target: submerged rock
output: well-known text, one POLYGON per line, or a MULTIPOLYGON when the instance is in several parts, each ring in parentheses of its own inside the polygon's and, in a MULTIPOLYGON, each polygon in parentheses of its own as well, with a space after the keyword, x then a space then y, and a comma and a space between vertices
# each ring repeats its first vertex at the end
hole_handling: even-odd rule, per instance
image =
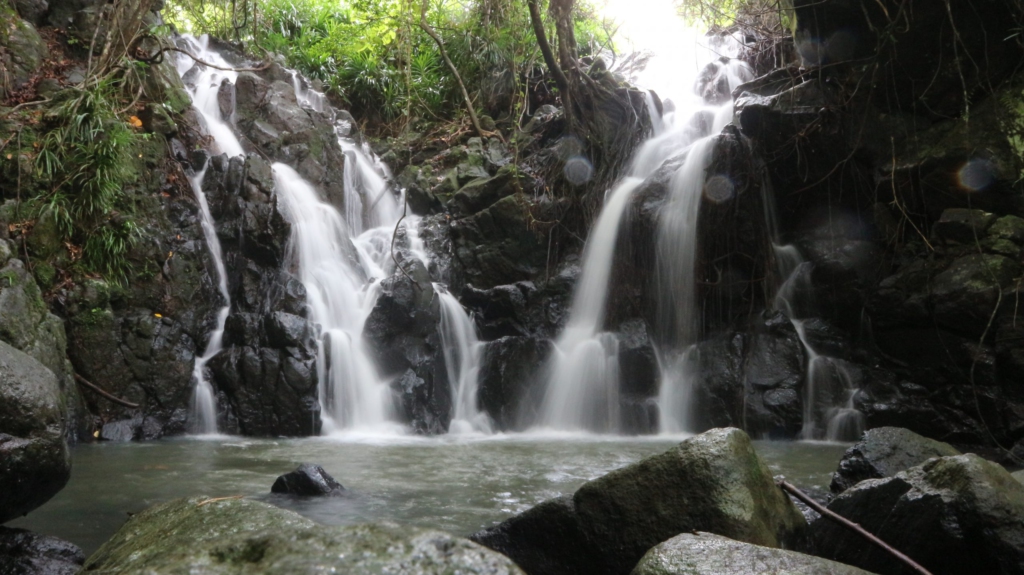
POLYGON ((281 493, 304 496, 336 496, 341 495, 345 492, 345 488, 320 466, 315 464, 303 463, 295 471, 279 476, 275 481, 271 489, 271 493, 281 493))
POLYGON ((710 533, 697 532, 679 535, 660 544, 648 551, 633 570, 631 575, 746 575, 757 573, 816 575, 871 575, 861 569, 797 552, 770 548, 737 541, 710 533))
POLYGON ((364 574, 399 573, 411 575, 445 573, 514 575, 523 573, 509 559, 471 542, 440 531, 403 527, 388 523, 335 527, 319 525, 292 512, 251 500, 196 497, 176 500, 149 509, 131 518, 115 535, 87 560, 84 573, 96 572, 107 575, 143 573, 154 575, 200 573, 204 575, 282 573, 297 574, 334 572, 356 575, 364 574))
POLYGON ((37 534, 23 529, 0 527, 0 575, 74 575, 80 570, 85 560, 85 554, 73 544, 55 537, 37 534))
MULTIPOLYGON (((971 454, 934 459, 889 478, 866 480, 840 494, 827 508, 857 523, 935 574, 1024 574, 1024 487, 1001 467, 971 454)), ((811 527, 814 549, 818 555, 884 574, 896 575, 908 572, 885 551, 865 540, 851 535, 847 528, 827 519, 819 519, 811 527)))
POLYGON ((71 465, 70 455, 65 438, 65 427, 68 415, 57 380, 52 372, 30 356, 0 341, 0 522, 4 522, 25 514, 46 502, 64 487, 70 477, 71 465))
POLYGON ((470 538, 509 556, 531 574, 627 574, 650 547, 670 537, 686 531, 703 530, 768 547, 791 546, 801 541, 807 524, 787 496, 775 486, 770 471, 754 450, 748 436, 738 429, 715 429, 687 440, 667 452, 653 456, 584 484, 574 495, 549 500, 498 525, 475 534, 470 538))
POLYGON ((955 456, 960 455, 959 451, 946 443, 929 439, 906 429, 895 427, 883 427, 868 430, 860 441, 845 452, 837 470, 833 475, 830 487, 833 493, 839 493, 866 479, 890 477, 899 472, 921 464, 933 457, 955 456))

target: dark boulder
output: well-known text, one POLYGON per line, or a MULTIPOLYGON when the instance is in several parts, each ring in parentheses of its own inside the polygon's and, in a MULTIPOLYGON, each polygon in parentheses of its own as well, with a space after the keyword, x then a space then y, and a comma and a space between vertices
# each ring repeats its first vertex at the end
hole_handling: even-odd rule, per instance
POLYGON ((345 488, 339 483, 319 465, 302 463, 295 471, 279 476, 275 481, 271 488, 272 493, 288 494, 302 496, 337 496, 345 494, 345 488))
POLYGON ((754 451, 747 435, 736 429, 716 429, 684 441, 675 448, 585 483, 573 495, 547 501, 494 527, 475 533, 471 539, 506 554, 531 574, 627 574, 650 547, 670 537, 690 530, 706 530, 744 541, 772 547, 793 545, 802 540, 806 524, 801 514, 774 483, 770 472, 754 451))
POLYGON ((866 431, 862 439, 844 453, 837 470, 833 475, 830 488, 833 493, 839 493, 866 479, 890 477, 897 473, 922 464, 930 458, 961 455, 959 451, 945 443, 926 438, 906 429, 895 427, 882 427, 866 431))
MULTIPOLYGON (((937 458, 888 478, 866 480, 844 491, 829 504, 828 509, 858 524, 934 573, 947 575, 990 574, 1024 574, 1024 487, 1003 468, 972 454, 937 458)), ((886 551, 861 538, 852 536, 846 527, 823 517, 810 527, 814 548, 818 555, 887 575, 911 573, 886 551)))
POLYGON ((85 556, 81 549, 73 544, 55 537, 37 534, 23 529, 0 527, 0 575, 76 575, 85 561, 85 556))

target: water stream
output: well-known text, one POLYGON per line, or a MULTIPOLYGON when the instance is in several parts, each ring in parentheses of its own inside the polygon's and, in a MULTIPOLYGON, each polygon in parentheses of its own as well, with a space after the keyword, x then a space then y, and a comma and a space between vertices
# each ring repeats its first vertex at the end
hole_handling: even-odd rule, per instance
MULTIPOLYGON (((301 439, 262 439, 235 437, 216 439, 178 439, 155 442, 81 444, 73 448, 74 471, 67 486, 45 505, 6 525, 62 537, 92 553, 134 513, 177 497, 206 495, 210 497, 249 496, 283 506, 324 524, 352 524, 383 520, 466 535, 525 510, 542 501, 574 491, 583 482, 672 447, 681 437, 627 438, 571 435, 545 436, 499 434, 494 436, 372 437, 359 441, 320 437, 301 439), (301 462, 319 463, 351 492, 352 497, 307 499, 270 496, 269 489, 277 476, 292 470, 301 462)), ((826 488, 846 445, 806 442, 755 442, 756 448, 772 470, 800 486, 826 488)))
MULTIPOLYGON (((202 434, 215 434, 217 430, 217 409, 215 393, 206 375, 205 366, 222 348, 225 324, 230 311, 231 301, 227 283, 227 276, 220 243, 216 233, 215 225, 202 184, 206 169, 203 165, 189 180, 200 208, 202 230, 217 274, 218 290, 224 304, 218 312, 214 329, 210 332, 207 345, 202 355, 195 360, 192 377, 194 384, 193 402, 189 425, 192 432, 202 434)), ((222 116, 218 93, 223 81, 234 82, 237 76, 235 72, 219 70, 198 64, 187 55, 179 54, 176 63, 177 72, 183 77, 194 69, 193 76, 187 86, 195 108, 205 121, 206 128, 213 140, 212 154, 223 153, 230 157, 243 154, 242 148, 232 129, 222 116)), ((208 48, 209 38, 204 36, 200 38, 182 37, 187 50, 199 59, 223 68, 231 67, 218 53, 208 48)))

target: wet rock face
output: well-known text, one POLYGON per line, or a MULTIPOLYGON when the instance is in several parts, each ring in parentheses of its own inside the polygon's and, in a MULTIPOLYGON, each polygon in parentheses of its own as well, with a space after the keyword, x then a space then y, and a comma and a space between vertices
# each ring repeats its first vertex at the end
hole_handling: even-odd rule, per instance
POLYGON ((835 0, 825 3, 808 0, 791 0, 795 11, 794 39, 797 50, 806 66, 816 66, 875 56, 881 65, 877 75, 876 100, 924 115, 950 117, 963 111, 965 94, 986 87, 996 86, 1014 71, 1022 50, 1020 44, 1011 42, 993 44, 984 40, 985 36, 1006 38, 1020 21, 1021 9, 1016 3, 989 2, 977 7, 962 5, 946 7, 917 2, 904 22, 897 25, 892 16, 901 4, 895 0, 888 0, 867 6, 853 0, 835 0), (963 39, 956 48, 941 39, 955 36, 963 39))
POLYGON ((726 332, 698 344, 698 373, 693 408, 694 423, 701 429, 725 426, 744 426, 751 433, 789 439, 798 435, 802 424, 806 353, 790 322, 779 313, 764 323, 750 325, 752 333, 726 332))
POLYGON ((68 413, 60 387, 53 373, 31 357, 0 341, 0 523, 25 514, 46 502, 66 484, 70 476, 71 462, 65 435, 68 413))
POLYGON ((303 496, 339 496, 345 493, 345 488, 319 465, 303 463, 295 471, 279 476, 271 487, 271 492, 303 496))
POLYGON ((772 547, 793 545, 803 538, 806 522, 787 497, 774 485, 770 472, 754 451, 747 435, 736 429, 717 429, 687 440, 677 447, 584 484, 575 494, 547 501, 496 526, 474 534, 472 539, 508 555, 531 574, 628 573, 651 546, 682 532, 704 530, 751 543, 772 547))
POLYGON ((36 534, 22 529, 0 527, 0 565, 3 565, 4 573, 12 575, 32 575, 36 574, 55 575, 76 575, 85 561, 85 555, 78 547, 68 542, 54 537, 36 534))
POLYGON ((830 488, 833 493, 839 493, 866 479, 890 477, 899 472, 921 464, 930 458, 960 455, 959 451, 947 444, 929 439, 902 428, 892 427, 883 427, 868 430, 860 441, 846 451, 831 481, 830 488))
POLYGON ((648 551, 633 570, 630 575, 746 575, 754 573, 789 573, 843 575, 871 575, 866 571, 817 557, 787 550, 767 548, 737 541, 709 533, 695 532, 676 536, 654 547, 648 551))
POLYGON ((365 324, 364 336, 371 343, 378 367, 385 376, 394 375, 392 387, 401 421, 409 424, 418 433, 434 435, 447 432, 452 413, 452 392, 446 375, 443 353, 438 327, 440 319, 439 304, 426 269, 408 250, 408 241, 404 235, 396 240, 400 247, 395 256, 405 273, 393 268, 391 276, 381 282, 381 292, 365 324))
POLYGON ((85 571, 118 574, 140 572, 167 574, 198 569, 210 574, 249 573, 314 573, 327 569, 357 575, 384 573, 406 573, 412 575, 426 575, 438 573, 464 573, 468 575, 522 575, 522 571, 507 558, 472 542, 440 531, 411 528, 385 523, 340 527, 319 526, 295 513, 255 501, 234 499, 216 501, 200 497, 172 501, 133 516, 117 534, 86 561, 85 571))
MULTIPOLYGON (((860 525, 933 572, 953 575, 979 573, 1006 574, 1024 572, 1024 527, 1019 519, 1024 515, 1024 487, 1000 466, 970 454, 934 459, 888 478, 863 481, 836 497, 828 508, 860 525)), ((811 532, 816 554, 885 575, 905 572, 900 564, 893 561, 891 555, 863 539, 851 537, 845 528, 827 519, 820 519, 812 525, 811 532)))
POLYGON ((244 158, 213 157, 203 182, 224 254, 232 306, 225 326, 224 349, 207 364, 217 389, 223 428, 249 435, 276 436, 296 436, 316 434, 320 428, 318 388, 316 328, 307 318, 304 288, 300 281, 285 270, 286 250, 291 228, 282 214, 274 194, 272 171, 269 164, 254 153, 244 158))

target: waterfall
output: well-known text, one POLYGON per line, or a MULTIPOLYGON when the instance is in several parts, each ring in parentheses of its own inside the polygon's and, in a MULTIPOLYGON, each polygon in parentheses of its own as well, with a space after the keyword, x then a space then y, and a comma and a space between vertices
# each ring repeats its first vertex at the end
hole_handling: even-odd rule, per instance
MULTIPOLYGON (((693 344, 693 269, 695 254, 696 220, 705 173, 713 147, 711 138, 732 120, 731 100, 719 105, 706 103, 699 93, 702 85, 695 81, 699 67, 720 57, 706 48, 672 67, 672 73, 677 76, 686 63, 692 64, 690 84, 696 89, 666 102, 664 115, 658 118, 651 97, 647 108, 652 111, 654 133, 636 152, 628 174, 606 194, 605 204, 584 246, 582 269, 573 298, 567 325, 555 341, 553 355, 545 370, 546 390, 539 411, 538 425, 554 429, 614 432, 620 430, 619 355, 617 335, 606 330, 604 325, 614 252, 621 222, 635 190, 670 159, 686 156, 671 178, 669 196, 657 234, 657 245, 659 310, 669 314, 667 331, 679 334, 671 339, 693 344)), ((662 422, 669 422, 667 431, 677 431, 687 402, 684 387, 690 378, 681 374, 683 360, 663 361, 659 406, 662 422)), ((730 89, 751 77, 748 68, 739 61, 717 64, 730 89)))
POLYGON ((807 359, 803 405, 801 439, 825 439, 834 441, 858 439, 864 430, 864 417, 853 405, 853 398, 858 390, 854 387, 850 373, 843 363, 833 358, 818 353, 808 338, 804 314, 796 305, 798 301, 807 308, 807 295, 812 289, 810 282, 811 263, 804 260, 798 249, 791 245, 775 245, 774 249, 781 277, 785 279, 776 293, 775 306, 789 318, 805 351, 807 359), (827 399, 838 394, 843 398, 840 405, 827 399), (825 421, 820 421, 819 412, 824 412, 825 421), (823 402, 829 404, 822 409, 823 402))
MULTIPOLYGON (((202 230, 217 272, 218 290, 224 304, 218 312, 214 329, 210 333, 207 345, 202 355, 195 360, 192 376, 194 387, 192 411, 189 425, 194 433, 212 434, 217 432, 217 409, 215 393, 205 374, 205 366, 222 348, 224 330, 231 304, 221 247, 202 183, 206 169, 204 165, 189 180, 200 208, 202 230)), ((194 68, 198 72, 188 90, 195 108, 204 119, 216 152, 234 156, 243 154, 242 148, 232 129, 222 116, 218 96, 219 89, 223 81, 233 82, 238 75, 234 72, 215 69, 196 63, 186 55, 179 55, 176 61, 176 69, 181 77, 194 68)), ((183 37, 188 50, 199 59, 223 68, 231 67, 218 53, 208 48, 209 36, 199 38, 183 37)))
POLYGON ((449 428, 449 432, 462 434, 472 432, 493 433, 493 425, 488 415, 479 409, 477 397, 479 373, 483 357, 484 345, 479 341, 473 321, 455 297, 451 295, 443 285, 434 282, 434 289, 439 299, 441 319, 439 329, 448 380, 451 387, 454 412, 449 428))

